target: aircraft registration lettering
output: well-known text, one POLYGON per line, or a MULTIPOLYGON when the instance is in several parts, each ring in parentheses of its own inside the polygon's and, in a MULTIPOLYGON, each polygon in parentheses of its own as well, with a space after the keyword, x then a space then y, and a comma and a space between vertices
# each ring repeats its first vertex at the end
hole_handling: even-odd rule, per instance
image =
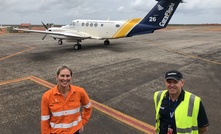
POLYGON ((164 27, 169 18, 171 13, 172 13, 174 5, 176 4, 172 3, 171 3, 168 9, 165 13, 164 15, 165 15, 163 19, 159 24, 159 25, 163 27, 163 25, 164 27))

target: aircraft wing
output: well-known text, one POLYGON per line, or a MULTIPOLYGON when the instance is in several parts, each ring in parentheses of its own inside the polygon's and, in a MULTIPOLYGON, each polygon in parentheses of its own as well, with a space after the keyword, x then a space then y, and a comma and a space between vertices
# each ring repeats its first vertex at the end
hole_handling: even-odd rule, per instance
POLYGON ((38 30, 34 30, 24 29, 14 28, 14 30, 21 31, 30 32, 44 34, 55 35, 60 36, 64 36, 68 38, 75 38, 82 39, 93 38, 88 34, 83 32, 75 31, 77 30, 72 30, 64 32, 57 32, 45 30, 46 31, 38 30))

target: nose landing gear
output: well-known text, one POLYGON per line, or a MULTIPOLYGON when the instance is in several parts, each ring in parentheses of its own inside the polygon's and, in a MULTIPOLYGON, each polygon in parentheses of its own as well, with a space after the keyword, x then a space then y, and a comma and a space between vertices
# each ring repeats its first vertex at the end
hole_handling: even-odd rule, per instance
POLYGON ((62 39, 59 39, 58 42, 59 45, 62 45, 63 43, 62 39))

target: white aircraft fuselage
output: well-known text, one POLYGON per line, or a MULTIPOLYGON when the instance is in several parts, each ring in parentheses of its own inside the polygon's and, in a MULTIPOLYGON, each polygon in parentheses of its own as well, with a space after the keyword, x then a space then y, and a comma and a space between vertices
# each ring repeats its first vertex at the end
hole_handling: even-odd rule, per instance
MULTIPOLYGON (((63 32, 72 33, 74 34, 79 33, 84 34, 89 36, 93 35, 92 38, 101 39, 112 39, 126 37, 126 36, 128 33, 142 18, 135 18, 137 19, 133 19, 125 21, 119 21, 101 20, 85 20, 81 19, 73 20, 71 24, 56 28, 55 27, 49 28, 49 31, 58 32, 63 32)), ((67 38, 62 36, 57 36, 51 35, 53 37, 58 38, 67 38)))

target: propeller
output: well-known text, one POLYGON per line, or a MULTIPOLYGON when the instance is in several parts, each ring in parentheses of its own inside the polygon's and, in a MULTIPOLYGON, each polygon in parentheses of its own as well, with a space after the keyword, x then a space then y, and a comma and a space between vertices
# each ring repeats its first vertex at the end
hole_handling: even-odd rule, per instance
MULTIPOLYGON (((41 22, 45 28, 47 31, 48 29, 48 27, 42 22, 41 22)), ((42 39, 43 41, 47 35, 48 34, 45 34, 42 39)))
POLYGON ((48 34, 45 34, 42 39, 43 41, 47 35, 48 34))
POLYGON ((41 22, 45 28, 46 29, 48 30, 48 27, 42 22, 41 22))

